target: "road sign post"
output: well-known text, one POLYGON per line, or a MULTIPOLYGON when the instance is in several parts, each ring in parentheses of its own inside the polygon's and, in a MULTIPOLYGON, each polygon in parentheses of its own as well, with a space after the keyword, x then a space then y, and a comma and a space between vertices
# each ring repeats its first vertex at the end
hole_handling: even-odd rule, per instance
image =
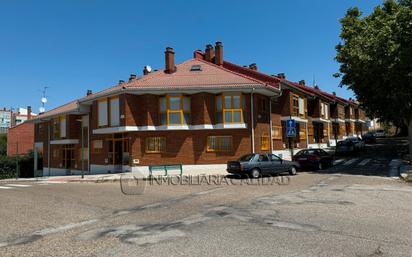
POLYGON ((295 137, 296 137, 296 121, 293 119, 288 119, 286 122, 286 132, 288 139, 289 143, 289 147, 291 154, 291 160, 293 156, 293 145, 292 138, 295 137))

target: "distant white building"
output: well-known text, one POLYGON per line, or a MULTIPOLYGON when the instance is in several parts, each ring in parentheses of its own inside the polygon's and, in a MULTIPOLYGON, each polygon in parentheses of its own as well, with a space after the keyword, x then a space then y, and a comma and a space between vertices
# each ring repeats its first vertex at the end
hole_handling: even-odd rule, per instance
POLYGON ((4 108, 0 110, 0 134, 4 134, 7 133, 8 129, 22 123, 31 117, 36 116, 38 115, 36 114, 31 112, 31 107, 29 106, 26 108, 20 108, 22 107, 17 108, 15 112, 9 109, 4 108))
POLYGON ((366 121, 366 126, 367 126, 369 131, 373 131, 379 129, 381 129, 381 124, 378 120, 377 118, 373 119, 367 118, 366 121))
POLYGON ((30 117, 28 116, 34 117, 32 116, 37 116, 37 114, 31 112, 31 107, 23 108, 20 107, 16 109, 16 112, 13 112, 13 117, 12 126, 15 126, 20 124, 27 120, 30 117))

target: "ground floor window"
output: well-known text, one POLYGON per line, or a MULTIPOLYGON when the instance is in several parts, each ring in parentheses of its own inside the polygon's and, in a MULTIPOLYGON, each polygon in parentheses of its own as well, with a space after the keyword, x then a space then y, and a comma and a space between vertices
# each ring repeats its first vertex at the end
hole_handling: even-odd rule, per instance
MULTIPOLYGON (((324 127, 327 127, 322 123, 314 123, 313 125, 314 135, 314 139, 315 143, 322 143, 325 136, 325 131, 324 127)), ((327 133, 327 130, 326 131, 327 133)))
POLYGON ((261 139, 261 150, 264 151, 269 151, 270 147, 270 143, 269 136, 262 136, 261 139))
POLYGON ((282 126, 274 125, 272 127, 272 139, 282 139, 282 126))
POLYGON ((164 137, 147 137, 145 143, 145 152, 148 153, 160 153, 165 152, 166 148, 166 138, 164 137))
POLYGON ((232 151, 233 147, 232 142, 232 136, 209 136, 207 139, 207 151, 210 152, 227 152, 232 151))

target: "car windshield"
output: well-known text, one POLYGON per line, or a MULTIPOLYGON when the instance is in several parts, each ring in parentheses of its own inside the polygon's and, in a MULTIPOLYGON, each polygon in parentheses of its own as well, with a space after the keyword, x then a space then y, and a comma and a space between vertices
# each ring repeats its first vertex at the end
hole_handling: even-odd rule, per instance
POLYGON ((243 162, 249 162, 254 156, 254 154, 247 154, 249 155, 245 155, 238 159, 238 161, 243 162))

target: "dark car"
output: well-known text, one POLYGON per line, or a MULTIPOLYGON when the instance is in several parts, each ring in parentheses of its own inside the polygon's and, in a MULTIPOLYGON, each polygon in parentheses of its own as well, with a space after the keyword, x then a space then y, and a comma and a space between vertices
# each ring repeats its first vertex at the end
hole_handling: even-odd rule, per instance
POLYGON ((289 172, 290 175, 295 175, 300 167, 298 163, 284 160, 277 156, 273 154, 264 154, 266 153, 258 154, 254 153, 252 154, 244 155, 236 161, 229 161, 227 164, 227 172, 234 174, 243 175, 248 175, 254 178, 257 178, 263 175, 268 175, 277 174, 285 172, 289 172))
POLYGON ((365 133, 362 137, 362 140, 367 144, 375 144, 376 142, 376 138, 375 133, 371 132, 369 132, 365 133))
POLYGON ((350 154, 355 153, 357 149, 355 146, 354 142, 353 142, 350 140, 345 140, 337 142, 337 144, 336 148, 335 153, 339 155, 342 154, 350 154))
POLYGON ((328 153, 322 149, 305 149, 300 151, 293 156, 293 161, 298 162, 302 168, 317 168, 315 169, 321 170, 326 167, 330 167, 333 166, 333 156, 328 153))

